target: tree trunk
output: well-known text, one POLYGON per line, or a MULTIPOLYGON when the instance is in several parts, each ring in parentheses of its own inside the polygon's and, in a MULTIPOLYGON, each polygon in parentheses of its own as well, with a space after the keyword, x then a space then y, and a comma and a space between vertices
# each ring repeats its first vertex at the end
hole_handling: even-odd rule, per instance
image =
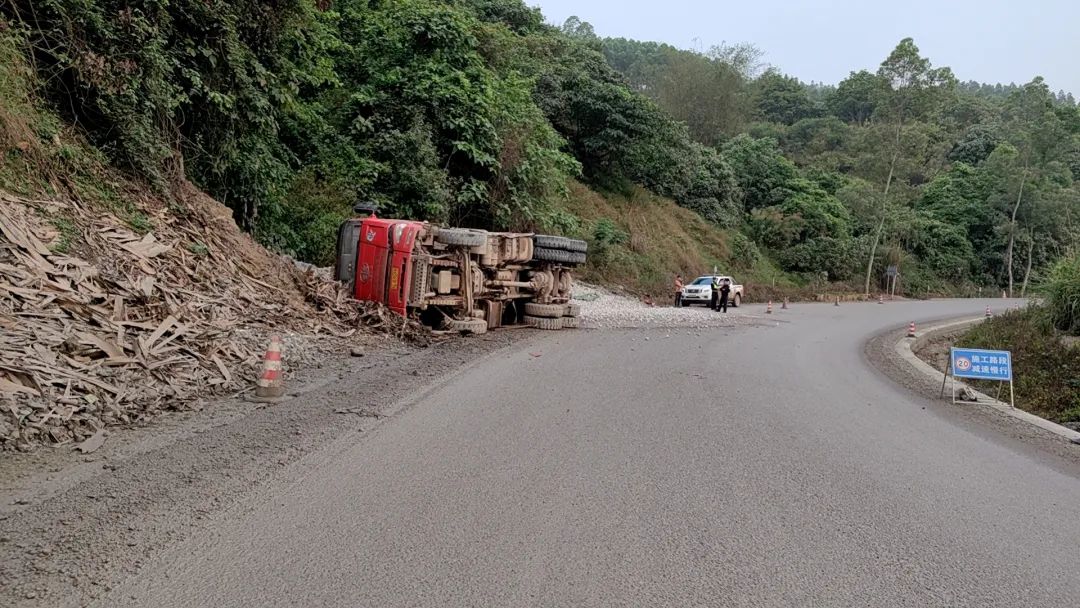
POLYGON ((1013 253, 1016 233, 1016 219, 1019 207, 1021 203, 1027 174, 1027 169, 1025 168, 1020 184, 1018 196, 1012 212, 1009 233, 1009 238, 1006 255, 1006 263, 1008 278, 1008 294, 1011 299, 1014 295, 1013 253))
POLYGON ((889 193, 900 151, 900 141, 902 122, 897 122, 896 141, 893 155, 890 164, 889 172, 883 193, 882 202, 882 213, 881 220, 877 229, 868 260, 865 281, 864 292, 868 297, 870 294, 870 285, 872 276, 874 260, 879 242, 882 236, 885 226, 887 214, 888 198, 889 193))
POLYGON ((1026 267, 1021 290, 1021 296, 1022 298, 1026 297, 1026 290, 1028 286, 1031 269, 1033 260, 1034 234, 1030 234, 1027 257, 1026 267))

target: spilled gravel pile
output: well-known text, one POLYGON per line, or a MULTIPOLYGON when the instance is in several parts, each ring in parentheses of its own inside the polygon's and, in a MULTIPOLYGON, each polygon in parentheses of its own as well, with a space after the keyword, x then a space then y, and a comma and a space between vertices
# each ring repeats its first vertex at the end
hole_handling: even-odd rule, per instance
POLYGON ((582 327, 594 329, 629 328, 708 328, 741 326, 758 324, 764 320, 756 309, 752 312, 747 308, 729 308, 729 313, 719 313, 700 306, 676 308, 667 301, 651 305, 645 302, 628 296, 617 294, 596 286, 579 283, 574 286, 573 299, 581 308, 582 327))

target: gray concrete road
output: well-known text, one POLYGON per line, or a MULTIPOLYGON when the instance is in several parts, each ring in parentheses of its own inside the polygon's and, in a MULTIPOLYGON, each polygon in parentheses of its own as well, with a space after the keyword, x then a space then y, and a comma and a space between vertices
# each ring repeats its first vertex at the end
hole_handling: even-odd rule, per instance
POLYGON ((214 531, 181 543, 99 604, 103 606, 209 607, 512 606, 1066 606, 1080 603, 1080 471, 1016 447, 1017 439, 993 427, 954 421, 932 404, 883 378, 864 359, 863 344, 881 330, 919 320, 982 312, 985 301, 949 301, 928 303, 801 305, 773 315, 771 326, 705 330, 566 332, 530 340, 521 348, 484 360, 428 392, 365 441, 301 461, 294 483, 262 490, 247 508, 234 510, 215 524, 214 531))

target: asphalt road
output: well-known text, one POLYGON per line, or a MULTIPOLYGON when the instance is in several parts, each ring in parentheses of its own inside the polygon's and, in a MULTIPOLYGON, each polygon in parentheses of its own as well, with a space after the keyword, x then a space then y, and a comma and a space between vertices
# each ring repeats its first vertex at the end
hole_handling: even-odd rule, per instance
POLYGON ((862 355, 865 342, 883 329, 918 320, 981 312, 985 302, 955 301, 926 303, 803 305, 773 315, 770 326, 704 330, 582 331, 546 335, 472 366, 421 396, 363 441, 302 461, 293 482, 262 490, 253 501, 162 556, 98 604, 104 606, 208 607, 513 606, 1075 606, 1080 600, 1080 472, 1051 464, 993 427, 957 423, 872 369, 862 355))

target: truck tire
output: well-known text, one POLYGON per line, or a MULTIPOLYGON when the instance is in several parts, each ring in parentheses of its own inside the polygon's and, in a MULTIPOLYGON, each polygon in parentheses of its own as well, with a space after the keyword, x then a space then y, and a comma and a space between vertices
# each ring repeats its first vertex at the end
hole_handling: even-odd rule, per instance
POLYGON ((487 333, 488 327, 487 321, 482 319, 471 319, 463 320, 451 319, 447 321, 447 326, 450 331, 456 331, 468 334, 482 335, 487 333))
POLYGON ((487 239, 487 232, 480 230, 449 228, 440 228, 435 232, 434 241, 448 245, 470 247, 477 247, 485 244, 487 239))
POLYGON ((536 248, 540 248, 566 250, 568 249, 570 239, 565 237, 549 235, 542 235, 538 234, 533 237, 536 248))
POLYGON ((587 255, 583 252, 569 252, 569 263, 575 265, 582 265, 586 263, 587 255))
POLYGON ((559 249, 554 249, 539 247, 534 248, 533 258, 534 260, 568 264, 574 263, 571 261, 573 253, 559 249))
POLYGON ((732 301, 732 306, 733 308, 737 308, 740 306, 741 302, 741 294, 735 294, 735 295, 732 301))
POLYGON ((571 303, 565 305, 565 311, 562 315, 565 317, 577 318, 580 314, 580 305, 571 303))
POLYGON ((524 313, 529 316, 547 318, 558 318, 563 317, 566 309, 565 305, 553 304, 541 304, 533 302, 527 302, 524 306, 524 313))
POLYGON ((582 240, 565 237, 548 235, 534 235, 534 242, 536 247, 561 250, 573 252, 586 253, 588 249, 588 243, 582 240))
POLYGON ((566 316, 562 318, 563 328, 568 329, 576 329, 580 327, 580 321, 578 317, 566 316))
POLYGON ((575 239, 567 239, 568 244, 565 249, 572 252, 586 253, 588 250, 588 244, 586 241, 575 239))
POLYGON ((553 318, 537 317, 526 315, 523 319, 528 326, 543 330, 558 330, 563 328, 563 317, 553 318))

